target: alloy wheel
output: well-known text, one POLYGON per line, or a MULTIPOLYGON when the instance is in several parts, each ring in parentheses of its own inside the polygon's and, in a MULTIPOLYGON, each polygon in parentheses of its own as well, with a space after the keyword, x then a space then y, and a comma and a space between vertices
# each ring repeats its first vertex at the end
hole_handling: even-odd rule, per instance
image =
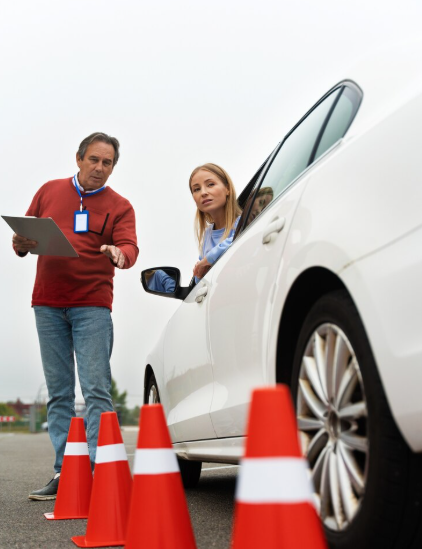
POLYGON ((148 404, 156 404, 160 402, 158 394, 157 388, 155 385, 151 385, 149 390, 148 397, 148 404))
POLYGON ((344 332, 336 324, 324 323, 314 330, 305 348, 300 368, 297 395, 297 419, 302 449, 309 462, 312 480, 314 485, 316 505, 324 525, 331 530, 338 531, 344 530, 352 522, 360 507, 365 493, 369 460, 369 449, 367 405, 361 371, 354 351, 344 332))

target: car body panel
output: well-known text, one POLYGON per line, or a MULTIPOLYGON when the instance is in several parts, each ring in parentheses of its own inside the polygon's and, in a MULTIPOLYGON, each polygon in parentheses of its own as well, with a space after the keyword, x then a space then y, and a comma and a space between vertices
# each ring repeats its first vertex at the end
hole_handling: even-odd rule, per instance
POLYGON ((192 442, 176 443, 173 445, 174 449, 179 457, 186 459, 205 461, 216 463, 223 463, 238 464, 240 461, 244 452, 245 437, 234 437, 232 438, 201 440, 192 442))
POLYGON ((218 437, 230 437, 243 435, 245 431, 245 421, 252 387, 268 384, 268 373, 266 368, 267 340, 269 329, 269 317, 278 267, 296 207, 307 180, 306 176, 292 186, 271 205, 265 215, 260 215, 247 229, 239 240, 214 268, 213 284, 209 296, 209 322, 210 340, 214 343, 211 348, 215 387, 211 410, 211 417, 218 437), (263 244, 263 236, 269 225, 276 220, 284 220, 284 226, 279 233, 274 232, 267 244, 263 244), (241 345, 244 340, 248 345, 241 345))
POLYGON ((209 286, 213 275, 212 270, 192 291, 169 321, 166 330, 163 358, 164 367, 163 376, 163 388, 168 396, 167 405, 167 420, 173 431, 173 441, 213 438, 216 436, 210 417, 210 410, 213 393, 213 377, 208 334, 208 303, 206 299, 199 303, 195 300, 197 291, 205 285, 209 286))
POLYGON ((422 278, 422 228, 419 228, 381 250, 351 265, 342 273, 342 277, 354 299, 368 333, 385 391, 396 421, 405 439, 414 451, 422 451, 422 420, 421 399, 422 373, 422 293, 420 289, 422 278))

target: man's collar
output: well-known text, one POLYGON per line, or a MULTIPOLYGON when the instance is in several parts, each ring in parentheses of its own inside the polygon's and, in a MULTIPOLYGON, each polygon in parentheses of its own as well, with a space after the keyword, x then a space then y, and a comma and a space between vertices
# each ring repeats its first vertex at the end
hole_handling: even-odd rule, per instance
POLYGON ((104 188, 107 185, 103 185, 100 189, 97 189, 89 191, 85 191, 85 190, 80 184, 78 178, 78 174, 75 174, 74 179, 75 184, 77 184, 80 191, 86 194, 87 194, 99 191, 99 190, 104 188))

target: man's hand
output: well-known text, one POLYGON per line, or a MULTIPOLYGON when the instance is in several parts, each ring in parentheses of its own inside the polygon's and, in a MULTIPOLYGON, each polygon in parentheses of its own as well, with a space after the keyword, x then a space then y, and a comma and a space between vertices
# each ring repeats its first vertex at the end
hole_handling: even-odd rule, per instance
POLYGON ((125 257, 122 251, 117 247, 113 245, 101 245, 100 251, 110 258, 116 266, 117 268, 122 269, 125 263, 125 257))
POLYGON ((26 253, 30 250, 36 248, 38 244, 39 243, 35 241, 22 236, 18 235, 15 233, 12 238, 12 241, 15 248, 18 252, 22 253, 26 253))
POLYGON ((202 278, 208 272, 212 265, 208 262, 206 258, 203 258, 202 260, 196 263, 193 271, 193 275, 198 278, 202 278))

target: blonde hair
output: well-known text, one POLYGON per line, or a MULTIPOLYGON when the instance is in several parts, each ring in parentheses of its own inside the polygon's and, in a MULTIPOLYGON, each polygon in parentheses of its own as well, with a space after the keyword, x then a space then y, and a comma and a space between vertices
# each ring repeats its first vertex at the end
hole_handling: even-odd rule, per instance
POLYGON ((261 187, 257 194, 255 198, 256 198, 268 195, 274 196, 274 192, 272 187, 261 187))
MULTIPOLYGON (((228 194, 225 209, 225 230, 221 240, 226 239, 232 229, 237 217, 241 214, 241 210, 237 202, 236 194, 233 183, 229 175, 224 169, 217 165, 212 163, 206 163, 206 164, 196 167, 191 174, 189 181, 189 188, 192 194, 191 182, 194 175, 200 170, 205 170, 215 175, 221 180, 228 190, 228 194)), ((203 245, 203 241, 207 225, 213 223, 214 221, 210 215, 197 209, 195 220, 195 230, 200 252, 203 245)))

